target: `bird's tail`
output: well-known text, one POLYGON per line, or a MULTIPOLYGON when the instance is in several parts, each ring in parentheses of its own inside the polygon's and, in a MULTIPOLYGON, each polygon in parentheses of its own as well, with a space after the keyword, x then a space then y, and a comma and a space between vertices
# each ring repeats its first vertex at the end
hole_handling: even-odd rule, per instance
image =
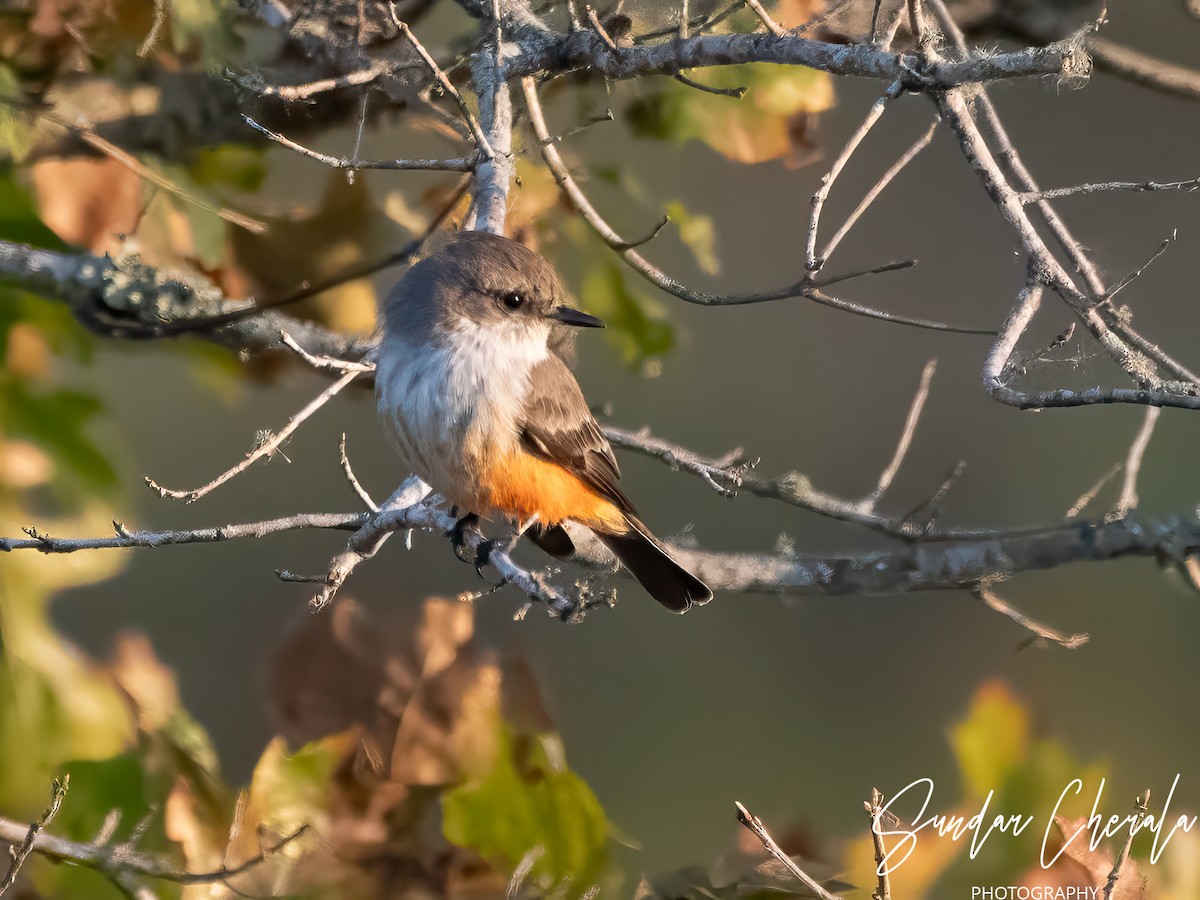
POLYGON ((632 515, 626 515, 630 530, 621 534, 595 532, 597 537, 620 561, 649 594, 670 611, 682 614, 694 604, 704 604, 713 598, 712 592, 706 585, 675 561, 641 521, 632 515))

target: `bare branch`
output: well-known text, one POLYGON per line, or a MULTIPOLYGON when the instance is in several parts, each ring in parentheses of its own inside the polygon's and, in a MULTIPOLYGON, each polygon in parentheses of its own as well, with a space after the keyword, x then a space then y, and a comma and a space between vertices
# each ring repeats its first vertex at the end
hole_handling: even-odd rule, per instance
POLYGON ((819 258, 823 261, 828 261, 834 251, 846 235, 883 191, 908 164, 928 146, 932 139, 938 123, 936 116, 925 133, 905 151, 895 163, 887 170, 867 193, 862 200, 826 245, 819 258))
POLYGON ((806 269, 813 271, 819 270, 824 263, 825 259, 816 257, 817 233, 821 211, 829 192, 840 173, 861 142, 881 117, 888 104, 901 93, 901 85, 899 81, 892 84, 879 99, 874 102, 863 122, 850 138, 827 174, 823 177, 821 186, 811 199, 806 245, 805 249, 806 269))
POLYGON ((1098 67, 1145 86, 1192 98, 1200 98, 1200 74, 1197 70, 1173 64, 1094 35, 1088 38, 1086 44, 1098 67))
MULTIPOLYGON (((162 880, 182 885, 224 883, 262 864, 309 831, 309 826, 305 825, 240 864, 205 872, 180 872, 165 860, 156 856, 140 852, 126 845, 84 844, 42 832, 36 835, 32 849, 43 856, 96 870, 113 879, 121 879, 122 886, 133 884, 127 879, 138 876, 162 880)), ((16 844, 28 826, 6 819, 0 818, 0 839, 16 844)))
POLYGON ((770 33, 778 37, 783 37, 788 35, 788 31, 773 19, 758 0, 745 0, 746 6, 750 8, 765 26, 770 33))
POLYGON ((871 831, 878 882, 877 890, 873 893, 873 900, 891 900, 890 881, 888 869, 885 863, 886 857, 886 851, 879 826, 879 820, 884 814, 883 805, 884 797, 878 789, 872 788, 870 799, 864 802, 864 807, 871 821, 871 831))
POLYGON ((1065 519, 1070 520, 1078 518, 1095 499, 1099 492, 1121 471, 1122 463, 1117 463, 1099 478, 1096 483, 1077 499, 1067 511, 1064 516, 1065 519))
POLYGON ((1085 633, 1077 633, 1067 636, 1032 619, 1003 600, 986 583, 980 585, 974 592, 975 596, 991 609, 1007 617, 1032 633, 1035 638, 1052 642, 1067 649, 1077 649, 1088 642, 1089 636, 1085 633))
POLYGON ((378 512, 379 508, 358 480, 353 471, 347 455, 346 446, 346 436, 343 432, 339 446, 339 461, 343 472, 352 488, 368 509, 372 512, 378 512))
POLYGON ((443 90, 453 98, 468 125, 468 126, 484 159, 493 159, 495 152, 486 134, 464 98, 406 23, 400 21, 394 2, 390 2, 389 7, 393 21, 402 36, 407 38, 424 63, 429 69, 443 90))
POLYGON ((820 41, 797 35, 729 34, 701 34, 685 39, 638 45, 609 47, 592 28, 555 38, 523 41, 523 52, 509 61, 508 72, 511 77, 567 72, 589 67, 610 78, 627 79, 649 74, 673 75, 687 69, 761 62, 805 66, 834 74, 872 78, 889 82, 901 80, 907 90, 921 90, 1024 77, 1085 77, 1090 70, 1090 60, 1077 38, 1007 53, 974 55, 962 60, 919 65, 912 55, 896 54, 868 45, 849 45, 820 41))
POLYGON ((296 430, 300 425, 361 374, 360 370, 346 371, 337 381, 330 385, 288 421, 278 433, 270 434, 258 442, 254 449, 235 465, 201 487, 189 490, 174 490, 163 487, 148 477, 144 478, 147 486, 161 497, 181 500, 192 503, 214 490, 248 468, 260 458, 273 456, 279 448, 296 430))
POLYGON ((892 459, 880 476, 877 486, 862 503, 863 510, 869 513, 874 512, 878 502, 887 491, 899 470, 909 449, 929 393, 930 385, 937 366, 936 359, 931 359, 924 368, 918 388, 913 400, 902 432, 892 459))
POLYGON ((15 884, 16 878, 30 853, 34 850, 39 837, 57 814, 65 798, 69 785, 69 775, 64 775, 62 779, 54 779, 50 803, 38 819, 30 823, 25 830, 24 839, 19 841, 0 830, 0 838, 7 840, 12 844, 9 851, 11 860, 7 874, 0 884, 0 896, 15 884))
POLYGON ((1131 446, 1124 466, 1125 476, 1120 496, 1110 516, 1122 519, 1137 507, 1139 500, 1137 489, 1137 482, 1143 458, 1162 410, 1157 407, 1148 407, 1145 413, 1142 424, 1131 446))
POLYGON ((739 802, 735 802, 738 821, 755 835, 769 854, 779 862, 799 881, 820 900, 839 900, 839 896, 830 893, 821 884, 806 873, 777 844, 758 817, 753 815, 739 802))
POLYGON ((1104 192, 1145 192, 1176 191, 1193 192, 1200 189, 1200 178, 1171 182, 1143 181, 1139 182, 1123 181, 1116 181, 1081 184, 1077 186, 1021 193, 1021 199, 1023 203, 1104 192))
POLYGON ((1123 842, 1114 861, 1114 865, 1107 877, 1103 892, 1104 900, 1111 900, 1123 867, 1128 858, 1134 835, 1140 830, 1140 826, 1148 813, 1148 806, 1150 794, 1149 788, 1135 799, 1135 815, 1134 820, 1129 827, 1129 833, 1123 842))
POLYGON ((312 150, 268 129, 247 115, 242 113, 242 119, 255 130, 272 140, 304 156, 311 158, 335 169, 352 170, 364 169, 472 171, 477 163, 476 157, 469 157, 450 159, 419 159, 365 160, 335 157, 312 150))
POLYGON ((169 12, 169 0, 154 0, 154 10, 152 26, 137 51, 137 57, 144 58, 149 56, 157 42, 162 29, 166 24, 169 12))
POLYGON ((867 317, 902 325, 956 333, 993 334, 993 330, 968 328, 887 313, 827 295, 819 289, 809 275, 795 284, 778 290, 742 295, 716 295, 693 290, 662 272, 642 256, 617 234, 599 214, 567 169, 548 131, 533 80, 525 77, 522 82, 527 109, 545 161, 558 183, 586 221, 609 246, 616 250, 623 260, 657 287, 688 302, 704 305, 744 305, 801 296, 817 303, 867 317))
POLYGON ((280 335, 282 343, 298 355, 314 368, 328 370, 346 372, 371 373, 376 369, 373 364, 364 362, 348 361, 326 356, 316 356, 311 354, 302 347, 285 331, 281 331, 280 335))

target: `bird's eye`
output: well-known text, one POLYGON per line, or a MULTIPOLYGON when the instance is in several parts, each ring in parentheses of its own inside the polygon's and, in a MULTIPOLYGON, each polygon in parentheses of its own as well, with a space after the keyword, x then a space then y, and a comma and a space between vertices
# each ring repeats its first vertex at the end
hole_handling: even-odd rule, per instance
POLYGON ((505 306, 514 310, 523 306, 525 302, 525 298, 522 294, 515 292, 509 292, 502 295, 501 299, 505 306))

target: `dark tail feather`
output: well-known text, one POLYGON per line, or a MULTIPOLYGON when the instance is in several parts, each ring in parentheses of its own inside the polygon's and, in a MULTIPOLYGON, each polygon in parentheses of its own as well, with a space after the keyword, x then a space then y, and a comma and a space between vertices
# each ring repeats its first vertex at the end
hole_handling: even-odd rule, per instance
POLYGON ((636 579, 653 597, 670 611, 682 614, 694 604, 705 604, 714 596, 708 587, 674 560, 639 520, 630 516, 628 520, 631 530, 624 534, 596 534, 600 541, 611 550, 636 579))
POLYGON ((526 537, 549 555, 560 560, 570 560, 575 552, 575 546, 569 535, 561 526, 555 525, 547 528, 539 524, 534 524, 525 533, 526 537))

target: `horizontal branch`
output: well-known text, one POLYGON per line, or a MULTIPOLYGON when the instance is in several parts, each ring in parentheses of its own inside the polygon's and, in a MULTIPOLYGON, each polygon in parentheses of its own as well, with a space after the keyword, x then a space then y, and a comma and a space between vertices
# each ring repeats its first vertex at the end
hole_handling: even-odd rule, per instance
MULTIPOLYGON (((306 824, 268 848, 237 865, 227 866, 208 872, 181 872, 163 858, 123 845, 81 843, 43 832, 36 834, 33 840, 32 849, 43 856, 96 870, 111 878, 139 876, 168 881, 183 885, 209 884, 226 881, 258 866, 307 832, 309 828, 306 824)), ((24 839, 29 825, 0 817, 0 841, 18 844, 24 839)))
MULTIPOLYGON (((979 532, 981 536, 931 540, 901 545, 892 550, 854 554, 766 554, 710 552, 671 542, 674 555, 717 591, 828 596, 892 594, 911 591, 973 588, 987 578, 1081 562, 1101 562, 1127 556, 1173 560, 1182 564, 1200 554, 1200 520, 1195 515, 1175 518, 1063 523, 1006 532, 979 532)), ((419 504, 405 509, 370 513, 311 513, 254 522, 175 531, 130 531, 117 524, 115 536, 95 538, 62 538, 43 535, 30 528, 26 538, 0 538, 0 551, 34 550, 44 553, 65 553, 105 549, 143 548, 255 538, 302 529, 323 529, 360 532, 363 545, 387 533, 412 528, 446 532, 455 521, 443 508, 419 504)), ((502 575, 543 577, 513 562, 507 554, 498 550, 487 559, 490 566, 503 559, 502 575)), ((579 561, 599 568, 610 567, 608 558, 595 557, 584 547, 579 561)), ((570 611, 552 607, 557 614, 570 611)))
POLYGON ((1087 77, 1092 65, 1079 40, 1073 39, 1006 53, 974 56, 965 60, 926 64, 916 55, 891 53, 868 45, 837 44, 789 34, 709 34, 645 45, 609 48, 594 31, 586 29, 549 39, 544 32, 522 34, 521 51, 507 62, 510 77, 593 68, 610 78, 627 79, 649 74, 674 75, 687 69, 761 62, 804 66, 842 76, 855 76, 900 82, 905 89, 917 90, 1024 77, 1087 77))
MULTIPOLYGON (((187 332, 191 321, 202 325, 212 317, 254 309, 245 301, 232 301, 216 288, 195 275, 165 272, 147 265, 135 256, 101 257, 85 252, 71 253, 40 249, 8 241, 0 241, 0 279, 14 282, 34 292, 66 302, 89 329, 111 337, 152 338, 187 332)), ((368 339, 343 335, 269 309, 204 332, 204 337, 239 351, 255 351, 283 349, 282 332, 288 332, 312 354, 354 361, 364 358, 373 345, 368 339)))

